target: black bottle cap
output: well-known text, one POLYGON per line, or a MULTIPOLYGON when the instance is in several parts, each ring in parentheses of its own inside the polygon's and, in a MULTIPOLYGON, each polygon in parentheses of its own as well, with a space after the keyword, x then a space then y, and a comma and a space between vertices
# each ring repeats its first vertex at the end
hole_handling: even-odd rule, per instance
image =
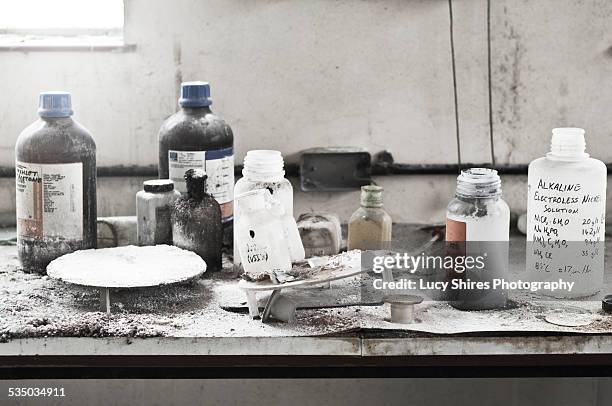
POLYGON ((602 301, 602 310, 606 313, 612 313, 612 294, 605 296, 602 301))
POLYGON ((154 180, 149 180, 143 182, 145 192, 155 193, 159 193, 174 191, 174 184, 172 180, 168 179, 158 179, 154 180))

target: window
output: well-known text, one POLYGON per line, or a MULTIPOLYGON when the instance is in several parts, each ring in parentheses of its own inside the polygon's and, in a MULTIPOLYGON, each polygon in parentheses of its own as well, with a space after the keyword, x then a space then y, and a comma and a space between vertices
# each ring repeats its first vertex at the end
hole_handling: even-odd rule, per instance
POLYGON ((123 46, 123 35, 124 9, 122 0, 0 0, 0 45, 12 47, 93 46, 123 46))

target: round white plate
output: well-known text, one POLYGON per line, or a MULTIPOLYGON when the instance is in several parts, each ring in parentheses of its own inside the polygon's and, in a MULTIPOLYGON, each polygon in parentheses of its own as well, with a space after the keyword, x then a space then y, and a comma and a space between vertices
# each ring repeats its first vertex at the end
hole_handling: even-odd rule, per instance
POLYGON ((206 271, 206 262, 195 253, 172 246, 163 245, 139 247, 135 246, 84 250, 65 255, 51 262, 47 268, 47 274, 51 277, 69 283, 85 286, 111 288, 131 288, 150 287, 183 282, 199 276, 206 271))

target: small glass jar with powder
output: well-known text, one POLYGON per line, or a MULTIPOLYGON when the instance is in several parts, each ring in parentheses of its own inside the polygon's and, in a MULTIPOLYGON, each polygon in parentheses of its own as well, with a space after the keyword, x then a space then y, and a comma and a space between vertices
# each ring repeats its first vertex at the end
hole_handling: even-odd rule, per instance
POLYGON ((452 290, 450 297, 452 306, 461 309, 479 310, 504 307, 507 299, 507 292, 501 289, 493 289, 493 280, 508 279, 508 250, 510 211, 508 206, 502 198, 501 180, 496 170, 484 168, 471 168, 461 172, 458 178, 455 198, 447 205, 446 220, 447 253, 456 258, 463 256, 467 259, 472 256, 475 262, 480 257, 484 258, 484 267, 473 266, 468 269, 463 265, 452 270, 452 278, 465 282, 464 286, 479 282, 486 283, 484 288, 469 288, 452 290))
POLYGON ((137 238, 139 246, 144 246, 164 244, 172 245, 172 236, 171 209, 180 193, 174 189, 174 184, 172 180, 166 179, 160 179, 158 180, 148 180, 143 183, 144 191, 139 191, 136 195, 137 227, 137 238))

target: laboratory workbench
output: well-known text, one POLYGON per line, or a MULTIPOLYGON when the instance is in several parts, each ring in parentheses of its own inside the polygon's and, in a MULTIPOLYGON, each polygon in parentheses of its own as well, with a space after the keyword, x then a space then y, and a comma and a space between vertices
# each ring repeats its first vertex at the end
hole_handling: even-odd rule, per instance
MULTIPOLYGON (((399 326, 385 320, 388 311, 382 304, 350 305, 342 288, 332 288, 332 294, 338 296, 338 305, 323 309, 311 308, 299 310, 296 323, 263 322, 249 318, 237 288, 238 276, 229 269, 189 284, 130 292, 117 292, 110 316, 99 310, 97 292, 64 284, 44 276, 23 273, 19 268, 14 245, 2 244, 0 252, 0 378, 187 377, 250 378, 275 377, 540 376, 612 376, 612 322, 599 309, 601 296, 612 288, 608 274, 604 291, 586 301, 573 304, 599 315, 590 328, 574 329, 548 325, 538 313, 529 320, 526 314, 545 312, 546 303, 509 312, 461 312, 446 305, 425 303, 417 325, 399 326)), ((511 256, 521 256, 525 252, 511 252, 511 256)), ((608 242, 607 257, 612 250, 608 242)))

